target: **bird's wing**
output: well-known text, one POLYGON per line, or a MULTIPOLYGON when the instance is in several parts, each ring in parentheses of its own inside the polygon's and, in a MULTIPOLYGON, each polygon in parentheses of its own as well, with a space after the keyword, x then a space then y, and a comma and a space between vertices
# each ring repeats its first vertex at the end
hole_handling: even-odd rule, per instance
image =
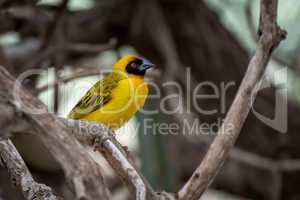
POLYGON ((105 77, 101 80, 99 81, 88 91, 86 93, 71 111, 68 116, 69 118, 76 119, 80 119, 89 114, 102 107, 111 100, 111 94, 113 89, 117 86, 119 81, 121 80, 120 76, 116 73, 111 73, 105 77))

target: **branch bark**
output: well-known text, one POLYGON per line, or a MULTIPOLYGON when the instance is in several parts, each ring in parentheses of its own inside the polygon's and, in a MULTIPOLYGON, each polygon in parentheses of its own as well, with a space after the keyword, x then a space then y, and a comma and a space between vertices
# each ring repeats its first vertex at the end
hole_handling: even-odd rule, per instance
POLYGON ((111 166, 130 190, 136 194, 136 199, 157 199, 158 197, 150 185, 147 181, 135 166, 132 157, 129 153, 124 151, 122 147, 114 137, 114 131, 101 124, 91 122, 61 118, 60 119, 67 127, 71 129, 76 138, 82 143, 87 145, 94 146, 94 149, 100 151, 105 158, 110 164, 111 166))
MULTIPOLYGON (((60 131, 53 127, 60 126, 63 122, 69 130, 63 130, 68 133, 70 138, 76 137, 81 143, 95 147, 95 149, 100 151, 122 179, 131 191, 135 192, 136 196, 136 199, 142 200, 147 199, 157 199, 158 195, 153 190, 149 184, 134 165, 128 152, 125 152, 119 143, 115 139, 111 130, 103 125, 84 121, 80 121, 62 118, 58 119, 50 117, 46 118, 45 116, 52 114, 46 114, 32 115, 28 113, 24 116, 20 116, 12 109, 7 109, 4 113, 5 120, 0 121, 1 129, 2 127, 11 132, 31 132, 37 135, 41 132, 46 132, 46 129, 51 132, 50 128, 55 130, 52 131, 60 131), (25 116, 32 117, 36 117, 39 119, 32 119, 28 120, 25 116), (33 122, 40 121, 38 125, 32 124, 32 120, 36 120, 33 122), (43 129, 39 124, 43 122, 43 129)), ((73 187, 78 198, 87 197, 87 192, 91 189, 86 187, 85 182, 85 174, 81 172, 76 172, 79 174, 67 176, 73 187)), ((27 99, 22 98, 23 93, 18 93, 21 97, 23 102, 18 102, 18 100, 9 98, 9 102, 15 104, 26 104, 26 106, 34 106, 29 104, 29 102, 38 102, 28 95, 26 95, 27 99)), ((79 158, 72 160, 69 157, 62 166, 67 165, 65 172, 70 174, 74 172, 69 172, 66 170, 72 170, 69 162, 73 163, 77 161, 77 165, 80 167, 79 158)), ((4 87, 9 81, 6 77, 10 75, 0 67, 0 77, 2 80, 4 87)), ((66 159, 61 157, 63 153, 57 151, 54 155, 56 159, 66 159)), ((45 140, 53 146, 56 146, 58 141, 52 141, 53 139, 50 140, 45 140)), ((79 168, 90 174, 94 172, 87 169, 88 165, 83 168, 79 168)), ((72 140, 66 137, 62 139, 65 144, 67 140, 72 140)), ((2 109, 11 107, 6 105, 6 107, 1 107, 2 109)), ((49 150, 53 151, 51 148, 46 146, 49 150)), ((68 149, 61 149, 61 151, 65 151, 68 149)), ((13 95, 11 92, 8 97, 13 95)), ((76 151, 76 149, 72 149, 72 151, 76 151)), ((101 189, 101 184, 98 185, 101 189)), ((100 181, 104 181, 101 178, 100 181)))
POLYGON ((29 94, 29 92, 22 88, 8 72, 2 67, 0 67, 0 93, 2 102, 1 103, 9 107, 10 106, 19 111, 27 111, 22 113, 23 117, 37 132, 37 137, 40 137, 45 146, 58 162, 61 166, 64 172, 69 185, 74 190, 76 190, 76 199, 109 199, 110 196, 99 167, 95 162, 91 160, 82 146, 78 142, 68 131, 66 127, 52 114, 48 113, 44 105, 36 98, 29 94), (39 110, 39 114, 33 113, 28 111, 37 111, 37 107, 39 110), (14 90, 17 85, 20 90, 14 90))
POLYGON ((0 140, 0 156, 2 163, 7 169, 9 173, 11 180, 12 184, 19 187, 24 197, 29 200, 33 199, 44 200, 56 200, 61 199, 54 195, 50 187, 46 186, 47 185, 37 183, 33 178, 25 163, 15 147, 10 140, 0 140))
POLYGON ((200 198, 203 193, 211 183, 226 159, 238 136, 250 110, 257 93, 257 83, 259 83, 270 58, 272 52, 279 44, 281 40, 285 38, 286 32, 280 29, 277 24, 277 0, 261 0, 261 6, 260 37, 255 54, 249 63, 248 68, 235 98, 229 110, 223 123, 203 160, 185 185, 181 189, 178 193, 178 198, 183 200, 195 200, 200 198))
MULTIPOLYGON (((111 166, 115 171, 121 178, 121 179, 129 189, 131 191, 136 194, 136 199, 142 200, 145 199, 157 199, 158 195, 154 192, 151 186, 135 166, 132 157, 129 153, 124 151, 122 147, 114 137, 114 132, 107 127, 101 124, 90 122, 63 118, 59 118, 60 121, 65 124, 72 134, 79 141, 83 144, 90 146, 94 146, 95 151, 99 151, 105 158, 109 162, 111 166)), ((32 128, 30 124, 25 122, 23 118, 18 118, 15 123, 11 124, 6 128, 13 132, 17 132, 24 131, 32 133, 36 133, 36 130, 32 128), (18 126, 19 123, 22 126, 18 126)), ((12 116, 13 114, 8 115, 12 116)))

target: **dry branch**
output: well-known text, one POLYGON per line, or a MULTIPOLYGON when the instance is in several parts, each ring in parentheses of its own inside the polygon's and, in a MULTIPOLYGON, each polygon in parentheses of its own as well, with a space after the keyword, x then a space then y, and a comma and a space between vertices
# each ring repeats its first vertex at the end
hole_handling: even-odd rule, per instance
POLYGON ((122 147, 116 140, 114 137, 114 133, 112 130, 101 124, 91 122, 59 118, 64 122, 66 126, 70 128, 75 136, 81 143, 89 145, 94 146, 95 150, 99 150, 115 171, 121 178, 128 188, 136 194, 136 199, 144 199, 147 195, 147 199, 156 199, 157 197, 150 185, 135 166, 133 162, 129 153, 124 151, 122 147))
MULTIPOLYGON (((251 6, 253 2, 249 1, 248 1, 245 6, 245 14, 247 25, 253 41, 256 43, 259 38, 259 37, 256 30, 255 24, 253 20, 254 16, 253 17, 253 13, 251 9, 251 6)), ((273 60, 282 66, 289 66, 290 64, 279 57, 273 54, 272 59, 273 60)))
POLYGON ((203 193, 207 188, 223 164, 235 142, 250 110, 257 93, 256 87, 258 82, 260 81, 266 66, 270 58, 272 52, 279 44, 281 40, 285 37, 286 33, 279 28, 276 21, 277 19, 277 0, 261 0, 261 14, 260 31, 261 33, 255 54, 249 63, 248 68, 233 103, 229 110, 223 123, 203 160, 191 177, 181 190, 178 193, 179 199, 190 200, 195 200, 200 198, 203 193))
POLYGON ((61 199, 54 195, 50 187, 46 186, 47 185, 37 183, 33 178, 25 163, 15 147, 10 140, 0 140, 0 159, 2 160, 2 164, 6 167, 9 173, 12 184, 17 187, 21 190, 24 197, 29 200, 35 199, 40 200, 54 200, 61 199))
MULTIPOLYGON (((69 128, 71 133, 83 144, 91 146, 94 146, 96 150, 100 151, 116 172, 121 178, 128 188, 136 194, 136 199, 171 199, 172 195, 164 192, 158 193, 160 194, 154 192, 150 185, 139 171, 134 165, 129 152, 125 152, 120 144, 115 140, 112 130, 101 124, 91 122, 76 120, 61 118, 58 119, 63 123, 69 128)), ((21 117, 18 118, 15 114, 9 114, 9 116, 15 116, 16 122, 7 127, 10 131, 15 132, 23 131, 35 133, 36 129, 32 129, 31 124, 24 122, 24 119, 21 117)), ((75 185, 79 194, 82 190, 80 184, 75 184, 75 185)))
POLYGON ((41 138, 45 146, 61 166, 65 174, 66 179, 69 185, 74 190, 81 189, 75 192, 77 194, 76 198, 79 199, 109 199, 109 193, 104 182, 99 166, 96 165, 94 161, 90 159, 87 153, 74 137, 70 134, 65 126, 52 114, 48 113, 44 105, 36 98, 29 94, 29 92, 20 87, 18 91, 14 91, 14 87, 19 84, 3 67, 0 67, 0 94, 3 95, 1 100, 3 105, 8 107, 11 106, 18 111, 33 110, 39 109, 40 114, 35 114, 28 112, 23 112, 23 118, 30 124, 32 128, 36 130, 36 136, 41 138))
MULTIPOLYGON (((100 124, 61 118, 57 119, 50 114, 45 113, 32 116, 31 114, 27 113, 24 115, 32 119, 28 120, 22 116, 18 116, 13 109, 9 109, 5 114, 4 119, 7 120, 0 124, 2 127, 9 126, 5 128, 13 132, 22 131, 27 131, 40 134, 36 132, 47 132, 57 131, 61 134, 62 130, 58 130, 57 129, 62 123, 66 124, 69 130, 63 130, 64 131, 69 134, 70 138, 67 137, 63 138, 58 138, 67 146, 66 141, 72 139, 74 135, 82 144, 93 145, 97 147, 96 149, 101 151, 104 156, 126 184, 136 195, 137 199, 156 199, 157 196, 153 190, 134 165, 132 161, 130 161, 130 155, 122 149, 121 145, 115 140, 110 129, 100 124), (51 118, 46 118, 47 114, 51 116, 51 118), (8 120, 11 123, 4 123, 8 120), (40 124, 43 123, 43 128, 40 124)), ((80 172, 76 172, 79 174, 73 174, 67 177, 71 183, 78 198, 85 197, 91 188, 85 186, 87 174, 80 172)), ((25 98, 22 98, 23 93, 21 92, 20 96, 24 105, 33 107, 29 108, 35 108, 29 102, 36 103, 35 105, 42 105, 27 94, 25 98)), ((62 158, 65 160, 63 165, 67 165, 65 171, 67 173, 73 173, 68 171, 73 166, 68 166, 75 162, 80 168, 79 158, 73 160, 69 157, 67 158, 62 158)), ((4 87, 8 84, 13 84, 12 80, 6 80, 11 77, 2 67, 0 75, 4 87)), ((67 149, 64 148, 54 154, 53 154, 59 161, 67 149)), ((89 166, 85 166, 81 169, 92 176, 93 171, 86 168, 89 166)), ((15 105, 20 105, 22 104, 15 99, 9 99, 9 102, 15 105)), ((95 180, 103 181, 101 177, 94 176, 95 180)), ((76 144, 72 144, 74 145, 70 151, 76 151, 76 144)), ((48 144, 52 142, 53 138, 51 140, 47 140, 48 144)), ((100 183, 98 187, 103 188, 102 183, 100 183)), ((6 91, 11 97, 13 94, 6 91)), ((53 147, 59 144, 51 144, 53 147)), ((48 147, 52 152, 52 149, 48 147)), ((97 190, 95 187, 93 190, 97 190)), ((10 106, 5 105, 9 108, 10 106)))

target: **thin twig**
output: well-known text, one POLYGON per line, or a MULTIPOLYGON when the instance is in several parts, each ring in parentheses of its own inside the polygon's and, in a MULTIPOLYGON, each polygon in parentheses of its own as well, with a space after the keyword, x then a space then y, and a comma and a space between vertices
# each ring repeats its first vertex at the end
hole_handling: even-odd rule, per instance
POLYGON ((285 36, 286 32, 281 30, 276 23, 277 17, 277 0, 261 0, 261 6, 260 37, 254 57, 250 61, 248 68, 235 98, 229 110, 223 123, 203 160, 186 184, 182 187, 178 193, 179 200, 195 200, 200 198, 203 193, 211 183, 226 159, 228 157, 229 151, 233 146, 247 117, 257 93, 257 84, 260 81, 266 66, 270 58, 272 51, 278 46, 280 42, 285 36))
MULTIPOLYGON (((57 113, 59 108, 60 96, 60 84, 55 84, 54 88, 53 101, 53 111, 56 115, 57 113)), ((60 80, 60 73, 58 69, 56 68, 55 67, 54 76, 54 81, 58 83, 62 82, 60 80)))
MULTIPOLYGON (((54 19, 53 24, 49 27, 48 32, 50 38, 49 39, 45 41, 45 45, 49 45, 51 41, 53 41, 55 46, 58 48, 64 47, 67 39, 65 36, 65 32, 66 32, 65 28, 67 24, 66 25, 65 15, 67 11, 67 8, 68 0, 62 0, 61 4, 58 10, 54 19)), ((63 51, 59 52, 55 52, 55 53, 52 59, 55 67, 55 70, 54 75, 55 81, 60 82, 60 77, 59 70, 63 68, 67 55, 67 51, 63 51)), ((53 103, 53 109, 54 113, 57 113, 59 108, 60 94, 60 84, 56 84, 54 88, 53 103)))
POLYGON ((0 140, 0 159, 2 160, 3 164, 7 169, 9 173, 11 181, 13 185, 18 187, 22 192, 23 196, 28 200, 36 199, 41 200, 54 200, 61 199, 54 195, 50 187, 46 186, 47 185, 37 183, 33 178, 25 163, 15 147, 10 140, 0 140))
POLYGON ((100 73, 100 69, 95 67, 91 68, 88 68, 81 71, 75 73, 69 76, 61 77, 60 81, 55 81, 54 83, 45 85, 40 87, 36 89, 35 93, 38 94, 45 91, 49 88, 53 88, 56 85, 62 83, 67 83, 73 80, 80 78, 82 78, 90 76, 99 75, 100 73))

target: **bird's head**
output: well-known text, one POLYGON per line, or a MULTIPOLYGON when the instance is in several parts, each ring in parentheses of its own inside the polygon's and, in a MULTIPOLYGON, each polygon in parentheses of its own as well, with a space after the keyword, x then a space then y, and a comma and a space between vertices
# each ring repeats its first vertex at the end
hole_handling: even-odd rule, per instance
POLYGON ((154 65, 154 64, 143 58, 132 55, 127 55, 125 56, 124 56, 114 64, 113 69, 113 70, 117 71, 130 75, 135 75, 144 76, 147 70, 155 66, 154 65))

